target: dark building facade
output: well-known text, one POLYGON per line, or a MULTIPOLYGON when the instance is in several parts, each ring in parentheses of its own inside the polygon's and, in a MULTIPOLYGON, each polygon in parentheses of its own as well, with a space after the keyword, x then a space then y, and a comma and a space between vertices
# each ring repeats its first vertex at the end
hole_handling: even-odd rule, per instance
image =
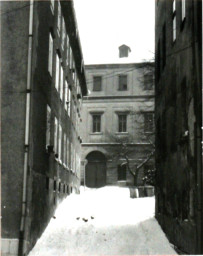
POLYGON ((202 50, 202 32, 201 23, 202 3, 198 0, 184 0, 180 1, 156 0, 156 62, 155 109, 156 131, 156 168, 157 172, 156 197, 156 216, 162 228, 171 242, 183 253, 194 254, 203 254, 203 237, 202 233, 203 227, 203 203, 202 176, 201 137, 202 115, 202 68, 201 64, 202 50))
POLYGON ((75 19, 73 1, 3 1, 1 5, 1 53, 2 61, 1 67, 2 75, 1 80, 1 155, 2 159, 1 164, 2 171, 1 178, 1 189, 2 221, 1 232, 2 236, 1 255, 26 255, 34 245, 48 223, 60 201, 73 191, 79 192, 80 178, 80 155, 81 139, 79 133, 79 128, 81 121, 80 115, 82 103, 82 96, 87 93, 83 61, 78 31, 75 19))

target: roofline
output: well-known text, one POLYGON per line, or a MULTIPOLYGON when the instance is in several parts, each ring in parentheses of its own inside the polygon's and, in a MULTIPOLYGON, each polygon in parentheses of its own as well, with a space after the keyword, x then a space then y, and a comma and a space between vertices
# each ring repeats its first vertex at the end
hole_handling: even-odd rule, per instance
POLYGON ((127 67, 135 67, 139 68, 144 67, 147 65, 152 66, 154 66, 155 63, 153 62, 141 62, 139 63, 113 63, 107 64, 109 63, 99 64, 89 64, 85 65, 85 69, 98 68, 102 69, 103 68, 110 68, 127 67))

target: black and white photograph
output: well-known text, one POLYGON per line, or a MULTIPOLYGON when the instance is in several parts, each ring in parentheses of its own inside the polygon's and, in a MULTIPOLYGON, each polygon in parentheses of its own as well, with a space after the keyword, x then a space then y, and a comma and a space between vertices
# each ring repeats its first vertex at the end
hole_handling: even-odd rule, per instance
POLYGON ((202 0, 5 0, 0 0, 0 47, 1 139, 1 198, 1 228, 1 256, 96 256, 175 255, 203 255, 203 181, 202 158, 203 154, 202 91, 202 0))

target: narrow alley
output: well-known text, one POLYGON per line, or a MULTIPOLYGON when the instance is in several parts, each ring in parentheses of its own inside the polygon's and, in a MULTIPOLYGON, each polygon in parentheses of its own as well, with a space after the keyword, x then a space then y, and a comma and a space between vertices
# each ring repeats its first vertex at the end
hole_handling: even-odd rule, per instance
POLYGON ((130 198, 129 188, 122 188, 111 186, 107 186, 99 189, 89 189, 81 187, 81 195, 73 194, 65 199, 58 208, 45 231, 29 255, 30 256, 64 256, 85 255, 89 256, 94 255, 148 255, 157 254, 161 255, 168 254, 177 254, 172 248, 163 232, 154 217, 154 206, 155 202, 154 197, 138 198, 134 199, 130 198))

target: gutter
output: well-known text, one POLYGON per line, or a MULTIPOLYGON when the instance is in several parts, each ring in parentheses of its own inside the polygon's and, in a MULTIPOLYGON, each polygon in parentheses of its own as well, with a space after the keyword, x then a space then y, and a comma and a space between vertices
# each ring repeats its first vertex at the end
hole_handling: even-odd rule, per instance
POLYGON ((25 224, 27 200, 27 184, 28 164, 29 143, 30 119, 30 113, 31 85, 31 71, 32 53, 33 33, 33 16, 34 4, 34 0, 30 0, 30 4, 29 23, 29 31, 28 38, 29 36, 28 49, 28 57, 27 76, 26 97, 26 106, 25 127, 25 139, 24 144, 25 142, 24 149, 24 162, 23 181, 23 185, 22 206, 22 211, 20 228, 20 232, 19 245, 18 254, 19 256, 24 255, 25 243, 24 237, 25 233, 25 224))

